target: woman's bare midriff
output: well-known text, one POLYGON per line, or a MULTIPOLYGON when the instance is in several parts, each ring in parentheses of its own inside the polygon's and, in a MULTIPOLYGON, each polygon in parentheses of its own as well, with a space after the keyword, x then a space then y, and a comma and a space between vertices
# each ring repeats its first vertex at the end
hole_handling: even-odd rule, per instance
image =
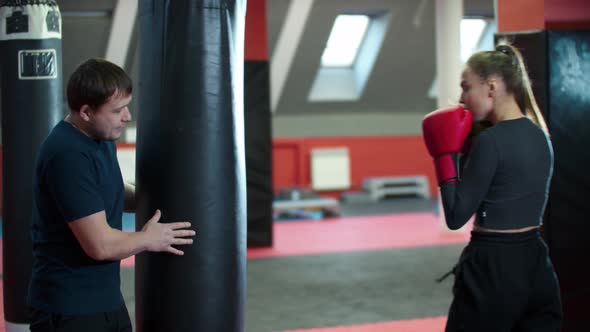
POLYGON ((482 232, 486 232, 507 233, 517 233, 524 232, 539 228, 541 226, 533 226, 522 228, 517 229, 501 230, 490 229, 474 225, 473 227, 473 231, 482 232))

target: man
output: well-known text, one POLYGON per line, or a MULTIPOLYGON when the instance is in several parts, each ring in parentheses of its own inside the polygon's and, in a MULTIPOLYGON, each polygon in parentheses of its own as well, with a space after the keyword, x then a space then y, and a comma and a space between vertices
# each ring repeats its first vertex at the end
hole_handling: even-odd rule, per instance
POLYGON ((140 232, 122 232, 122 212, 134 210, 134 186, 124 185, 116 155, 115 142, 131 118, 128 106, 132 98, 132 81, 121 68, 105 60, 91 59, 80 65, 71 76, 66 90, 70 114, 54 128, 41 147, 37 159, 33 183, 34 203, 32 222, 32 235, 34 262, 28 297, 28 302, 32 309, 31 331, 131 331, 131 324, 120 289, 120 260, 143 251, 164 252, 180 255, 184 252, 172 246, 191 244, 195 233, 187 222, 161 224, 159 209, 140 232))

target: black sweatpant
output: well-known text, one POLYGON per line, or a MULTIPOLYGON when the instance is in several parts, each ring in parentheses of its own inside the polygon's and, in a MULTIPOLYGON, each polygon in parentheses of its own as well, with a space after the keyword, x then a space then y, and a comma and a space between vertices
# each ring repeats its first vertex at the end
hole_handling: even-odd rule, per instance
POLYGON ((559 332, 561 327, 562 311, 557 278, 548 255, 548 249, 538 230, 519 233, 504 233, 472 232, 471 241, 464 250, 454 271, 455 281, 453 288, 454 298, 449 311, 446 332, 522 332, 526 331, 545 332, 559 332))
POLYGON ((132 332, 132 327, 129 315, 126 307, 124 304, 120 309, 110 312, 99 313, 83 315, 65 315, 53 313, 49 313, 35 309, 31 309, 32 317, 32 321, 30 327, 30 332, 123 332, 132 332))

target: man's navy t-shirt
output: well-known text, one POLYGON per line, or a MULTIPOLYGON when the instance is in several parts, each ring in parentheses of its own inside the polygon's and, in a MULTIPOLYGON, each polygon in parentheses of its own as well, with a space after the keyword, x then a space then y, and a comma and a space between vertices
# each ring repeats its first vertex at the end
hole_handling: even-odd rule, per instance
POLYGON ((116 153, 115 144, 111 141, 96 141, 87 136, 67 122, 61 121, 53 130, 42 145, 37 158, 33 183, 34 199, 31 230, 34 260, 28 300, 30 306, 44 311, 65 314, 86 314, 116 310, 124 304, 120 288, 120 261, 96 261, 86 254, 70 229, 68 223, 104 210, 108 223, 112 228, 121 229, 124 198, 124 187, 116 153))

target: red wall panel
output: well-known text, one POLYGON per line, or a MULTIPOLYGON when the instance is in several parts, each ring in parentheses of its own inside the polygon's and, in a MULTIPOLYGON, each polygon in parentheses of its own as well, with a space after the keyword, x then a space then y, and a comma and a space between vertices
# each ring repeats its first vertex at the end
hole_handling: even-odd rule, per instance
MULTIPOLYGON (((311 163, 310 158, 312 149, 326 147, 347 147, 349 151, 351 176, 351 191, 359 191, 362 187, 362 182, 365 178, 375 176, 390 176, 423 175, 428 176, 432 196, 438 193, 437 185, 431 159, 427 152, 421 136, 373 136, 369 137, 353 137, 281 138, 273 140, 273 184, 275 191, 285 187, 296 186, 309 188, 311 184, 311 163), (295 172, 295 174, 286 174, 289 172, 295 172)), ((328 196, 337 196, 340 192, 319 193, 328 196)))
POLYGON ((274 188, 287 188, 299 184, 302 180, 300 177, 300 159, 302 155, 301 151, 301 144, 285 142, 283 143, 277 143, 273 145, 273 184, 274 188))
POLYGON ((546 29, 570 30, 586 30, 590 29, 590 1, 586 0, 545 0, 545 13, 546 29))
POLYGON ((544 0, 496 0, 496 17, 498 29, 499 32, 507 32, 531 30, 541 30, 545 28, 544 5, 544 0))
POLYGON ((511 32, 531 30, 555 29, 560 30, 583 30, 590 29, 590 1, 586 0, 497 0, 496 5, 498 28, 498 32, 511 32))
POLYGON ((245 29, 245 48, 244 53, 245 60, 255 61, 259 60, 268 60, 267 22, 266 19, 266 0, 247 0, 247 7, 245 29))

